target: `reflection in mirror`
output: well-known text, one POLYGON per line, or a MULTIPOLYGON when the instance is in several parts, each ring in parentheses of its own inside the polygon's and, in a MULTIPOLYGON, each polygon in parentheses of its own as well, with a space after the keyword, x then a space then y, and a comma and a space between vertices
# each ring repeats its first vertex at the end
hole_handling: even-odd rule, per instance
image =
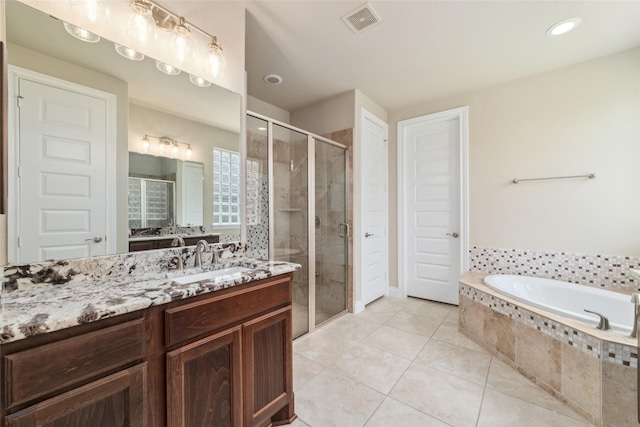
MULTIPOLYGON (((240 155, 241 96, 214 85, 205 88, 194 85, 186 74, 170 75, 160 72, 154 59, 147 57, 140 61, 129 60, 117 53, 113 43, 103 38, 98 43, 86 43, 72 37, 65 31, 62 21, 13 0, 5 0, 9 73, 9 95, 18 98, 21 104, 9 103, 9 152, 8 261, 14 264, 125 252, 129 250, 131 219, 129 177, 145 178, 146 208, 149 214, 154 203, 167 207, 166 211, 140 221, 140 228, 158 228, 193 225, 204 233, 220 233, 220 241, 240 240, 242 220, 214 226, 214 210, 231 209, 231 205, 214 205, 214 148, 240 155), (169 157, 184 158, 172 151, 173 145, 164 153, 157 151, 158 139, 149 138, 146 149, 143 141, 145 134, 180 141, 179 148, 191 147, 190 162, 173 160, 175 179, 168 179, 164 172, 152 181, 130 168, 129 152, 146 153, 130 163, 169 163, 169 157), (167 182, 163 191, 152 188, 160 181, 167 182), (38 119, 37 111, 45 112, 42 120, 38 119)), ((230 199, 232 189, 226 194, 225 199, 230 199)))

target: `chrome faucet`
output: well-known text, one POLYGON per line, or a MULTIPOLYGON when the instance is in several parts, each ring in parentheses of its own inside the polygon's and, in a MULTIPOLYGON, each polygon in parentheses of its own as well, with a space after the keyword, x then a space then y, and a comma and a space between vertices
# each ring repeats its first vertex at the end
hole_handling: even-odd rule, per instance
POLYGON ((630 336, 632 338, 637 338, 638 330, 638 322, 640 318, 640 292, 634 292, 631 296, 631 300, 630 302, 634 304, 634 317, 632 330, 630 336))
POLYGON ((213 255, 213 259, 212 260, 213 264, 217 264, 219 263, 221 259, 220 256, 223 251, 224 253, 224 248, 212 248, 213 255))
POLYGON ((200 267, 202 264, 202 251, 203 249, 205 253, 210 251, 210 247, 209 243, 205 240, 199 240, 196 245, 195 258, 195 259, 194 263, 195 267, 200 267))
POLYGON ((600 320, 599 323, 596 327, 598 329, 606 331, 610 331, 611 330, 608 318, 605 316, 599 313, 590 310, 584 309, 585 312, 599 316, 600 320))

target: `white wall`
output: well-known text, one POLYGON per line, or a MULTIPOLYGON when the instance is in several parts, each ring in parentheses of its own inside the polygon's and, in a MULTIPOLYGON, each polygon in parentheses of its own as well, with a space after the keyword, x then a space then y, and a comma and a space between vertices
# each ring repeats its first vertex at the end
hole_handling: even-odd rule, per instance
POLYGON ((251 96, 247 96, 247 110, 267 117, 280 122, 290 124, 290 113, 287 111, 278 107, 251 96))
MULTIPOLYGON (((397 121, 462 106, 469 105, 470 246, 558 251, 581 253, 639 256, 640 250, 640 48, 635 49, 434 102, 426 103, 392 113, 390 117, 390 188, 397 188, 397 121), (593 172, 599 175, 594 181, 586 179, 512 184, 511 179, 583 174, 593 172)), ((397 253, 397 198, 395 192, 390 192, 391 253, 397 253)), ((397 261, 392 258, 391 274, 397 276, 397 261)))
POLYGON ((348 91, 303 109, 291 112, 291 124, 296 127, 300 128, 320 136, 336 131, 344 129, 353 128, 355 124, 355 91, 348 91))

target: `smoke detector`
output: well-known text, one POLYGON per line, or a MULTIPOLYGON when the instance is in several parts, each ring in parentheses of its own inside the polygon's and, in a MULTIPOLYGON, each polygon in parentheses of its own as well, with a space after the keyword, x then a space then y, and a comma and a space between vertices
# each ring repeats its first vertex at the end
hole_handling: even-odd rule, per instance
POLYGON ((360 6, 341 17, 341 18, 352 31, 357 34, 382 22, 382 20, 378 14, 369 3, 365 3, 360 6))

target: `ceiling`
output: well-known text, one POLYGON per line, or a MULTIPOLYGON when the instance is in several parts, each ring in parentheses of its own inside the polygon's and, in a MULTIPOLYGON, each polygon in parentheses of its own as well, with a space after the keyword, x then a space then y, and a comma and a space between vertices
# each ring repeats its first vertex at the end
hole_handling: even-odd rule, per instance
POLYGON ((248 76, 248 94, 290 112, 295 111, 349 90, 358 89, 390 113, 423 102, 442 98, 626 50, 640 45, 640 1, 419 1, 386 0, 369 2, 384 22, 355 35, 341 20, 341 16, 360 6, 363 1, 280 1, 254 0, 241 2, 246 6, 246 65, 248 76), (559 37, 547 37, 545 31, 555 23, 573 17, 580 17, 582 22, 574 31, 559 37), (277 86, 266 84, 262 77, 272 73, 281 75, 285 81, 277 86))

